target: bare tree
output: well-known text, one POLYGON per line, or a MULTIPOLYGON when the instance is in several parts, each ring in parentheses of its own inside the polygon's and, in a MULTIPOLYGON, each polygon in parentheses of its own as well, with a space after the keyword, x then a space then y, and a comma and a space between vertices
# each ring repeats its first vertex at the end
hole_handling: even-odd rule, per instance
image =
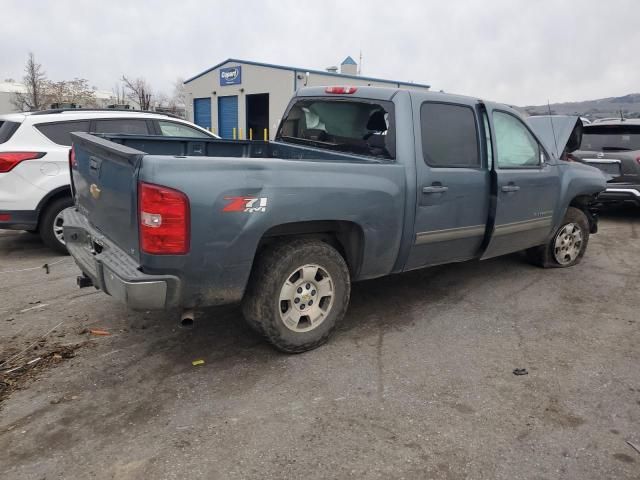
POLYGON ((95 93, 95 89, 89 86, 88 80, 79 78, 74 78, 73 80, 54 82, 48 82, 48 92, 49 98, 52 103, 69 103, 84 107, 95 107, 97 104, 95 93))
POLYGON ((116 104, 121 105, 126 104, 126 93, 124 85, 122 83, 118 84, 117 84, 113 87, 112 91, 114 95, 115 101, 116 104))
POLYGON ((24 92, 16 92, 12 101, 13 105, 18 109, 22 111, 35 111, 45 109, 48 102, 48 92, 47 94, 48 84, 46 74, 42 68, 42 65, 36 62, 34 54, 30 52, 28 58, 23 79, 25 90, 24 92))
POLYGON ((131 100, 136 101, 139 105, 141 110, 149 110, 153 94, 150 86, 145 79, 140 77, 135 79, 130 79, 123 75, 122 80, 124 86, 127 91, 127 95, 131 100))
POLYGON ((180 108, 185 108, 186 104, 186 99, 187 95, 186 90, 184 84, 184 78, 178 77, 174 83, 174 87, 172 99, 173 106, 180 108))

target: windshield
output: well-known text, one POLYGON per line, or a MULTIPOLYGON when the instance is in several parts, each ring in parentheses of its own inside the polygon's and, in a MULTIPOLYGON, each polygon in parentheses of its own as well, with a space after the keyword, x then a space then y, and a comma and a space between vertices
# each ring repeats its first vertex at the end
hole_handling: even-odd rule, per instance
POLYGON ((326 149, 387 159, 395 159, 395 133, 393 111, 393 103, 384 101, 322 99, 301 99, 296 101, 286 113, 277 136, 277 140, 293 143, 304 144, 326 149))
POLYGON ((603 125, 601 126, 585 126, 581 143, 580 150, 593 151, 620 150, 628 151, 640 150, 640 125, 603 125))

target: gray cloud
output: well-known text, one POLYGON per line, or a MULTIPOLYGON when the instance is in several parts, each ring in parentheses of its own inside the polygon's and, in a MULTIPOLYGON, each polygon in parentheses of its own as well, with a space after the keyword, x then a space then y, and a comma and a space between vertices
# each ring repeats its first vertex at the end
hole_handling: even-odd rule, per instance
POLYGON ((559 2, 548 0, 356 1, 216 1, 176 0, 91 2, 66 0, 46 1, 3 0, 3 39, 0 43, 0 77, 20 78, 27 53, 31 50, 53 80, 83 76, 99 88, 110 89, 122 74, 146 77, 157 89, 169 92, 176 76, 189 77, 229 57, 319 69, 340 62, 346 55, 364 54, 363 75, 430 83, 434 88, 520 105, 613 96, 639 91, 640 59, 633 48, 640 44, 640 3, 636 0, 580 0, 559 2))

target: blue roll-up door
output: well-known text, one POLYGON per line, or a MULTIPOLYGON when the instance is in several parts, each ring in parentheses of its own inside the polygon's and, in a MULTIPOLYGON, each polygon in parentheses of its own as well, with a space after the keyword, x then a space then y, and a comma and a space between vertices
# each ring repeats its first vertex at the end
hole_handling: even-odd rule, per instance
POLYGON ((218 98, 218 117, 219 135, 223 138, 229 139, 233 138, 233 130, 235 127, 237 132, 238 125, 238 96, 223 96, 218 98))
POLYGON ((194 101, 194 123, 206 129, 210 130, 212 126, 211 119, 211 98, 195 98, 194 101))

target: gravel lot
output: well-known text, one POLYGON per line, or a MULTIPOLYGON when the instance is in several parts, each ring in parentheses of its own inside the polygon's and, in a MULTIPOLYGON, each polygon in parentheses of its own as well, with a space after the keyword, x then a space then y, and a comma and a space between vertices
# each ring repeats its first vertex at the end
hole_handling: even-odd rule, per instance
POLYGON ((92 289, 76 289, 77 268, 69 257, 55 256, 29 233, 0 231, 0 358, 19 366, 40 356, 41 360, 4 378, 6 399, 0 407, 0 462, 3 479, 184 479, 310 479, 333 478, 428 479, 640 479, 640 454, 625 442, 640 443, 640 212, 631 210, 603 215, 600 233, 592 237, 584 262, 571 269, 543 270, 528 265, 520 255, 434 268, 356 284, 348 317, 328 345, 303 355, 289 356, 277 353, 244 326, 237 306, 203 311, 193 330, 179 329, 173 315, 128 312, 111 298, 92 289), (106 329, 110 336, 94 336, 88 330, 106 329), (528 375, 514 376, 514 368, 527 368, 528 375), (192 366, 195 359, 205 360, 204 366, 192 366), (49 274, 40 266, 50 264, 49 274))

